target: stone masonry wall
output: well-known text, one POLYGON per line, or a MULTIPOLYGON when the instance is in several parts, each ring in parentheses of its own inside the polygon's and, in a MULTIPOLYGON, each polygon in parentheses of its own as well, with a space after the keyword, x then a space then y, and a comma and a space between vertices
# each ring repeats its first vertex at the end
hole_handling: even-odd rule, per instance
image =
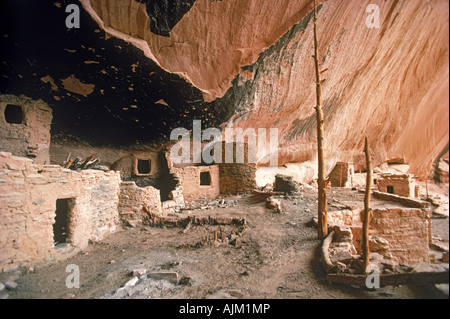
POLYGON ((50 142, 50 128, 52 120, 52 110, 48 107, 46 103, 41 100, 36 101, 23 96, 19 97, 12 95, 0 95, 0 150, 10 152, 14 155, 33 158, 35 163, 46 164, 50 164, 49 152, 50 142), (8 105, 16 105, 21 107, 23 118, 21 123, 7 123, 5 115, 5 111, 8 105))
MULTIPOLYGON (((381 237, 389 242, 389 250, 396 261, 400 263, 411 264, 423 262, 425 263, 429 262, 429 241, 432 231, 430 222, 428 209, 398 207, 400 208, 381 208, 372 210, 373 214, 370 225, 369 236, 381 237)), ((333 225, 348 226, 352 229, 353 235, 353 242, 357 248, 362 240, 361 219, 362 211, 358 209, 346 210, 329 212, 328 215, 329 220, 333 225)))
POLYGON ((427 210, 423 210, 418 208, 391 208, 389 209, 377 209, 373 210, 373 215, 370 226, 371 232, 369 233, 386 239, 389 243, 390 250, 393 256, 401 263, 411 264, 418 263, 429 263, 429 240, 430 236, 429 217, 427 210))
POLYGON ((109 233, 114 231, 119 226, 119 217, 117 209, 119 198, 119 189, 120 177, 118 172, 106 172, 90 170, 84 170, 79 172, 73 171, 54 165, 38 165, 33 163, 31 159, 13 156, 6 152, 0 152, 0 270, 4 271, 13 266, 50 262, 56 258, 68 258, 71 252, 78 251, 87 247, 89 240, 95 241, 100 240, 109 233), (73 199, 73 206, 68 216, 67 244, 60 247, 55 247, 53 229, 55 221, 56 199, 73 199))
POLYGON ((221 194, 251 193, 255 189, 257 188, 256 175, 257 165, 250 160, 251 152, 247 143, 223 143, 222 147, 224 151, 222 155, 222 162, 219 166, 220 178, 220 190, 221 194), (227 147, 233 148, 233 156, 231 162, 227 162, 226 153, 227 147), (237 157, 238 149, 240 149, 243 153, 243 157, 240 162, 237 157))
POLYGON ((161 214, 161 208, 160 191, 152 186, 142 187, 138 187, 134 181, 124 181, 120 183, 120 198, 118 207, 120 218, 124 221, 132 226, 142 222, 142 218, 151 214, 161 214))
POLYGON ((394 190, 394 194, 401 196, 413 198, 415 197, 415 188, 416 184, 412 178, 412 176, 407 174, 402 175, 384 174, 377 180, 378 191, 388 193, 388 186, 393 186, 394 190))
POLYGON ((140 177, 155 176, 159 174, 162 169, 160 163, 159 155, 159 151, 155 150, 155 151, 150 150, 144 151, 135 150, 130 152, 125 156, 121 158, 111 165, 111 168, 114 170, 120 171, 123 179, 134 177, 140 177), (147 174, 140 174, 137 167, 137 162, 139 159, 144 160, 150 160, 150 172, 147 174))
POLYGON ((251 193, 257 187, 256 180, 256 164, 241 164, 235 163, 233 164, 220 164, 220 190, 221 194, 251 193))
POLYGON ((331 187, 353 187, 353 182, 354 172, 353 163, 339 162, 337 162, 334 168, 331 173, 330 172, 329 178, 331 185, 331 187))
POLYGON ((173 167, 172 172, 177 179, 178 177, 179 183, 182 187, 183 195, 185 201, 192 201, 202 199, 211 199, 215 198, 220 195, 219 174, 219 165, 212 165, 210 166, 197 166, 177 167, 173 167), (210 185, 200 185, 200 174, 203 172, 209 172, 210 176, 210 185))

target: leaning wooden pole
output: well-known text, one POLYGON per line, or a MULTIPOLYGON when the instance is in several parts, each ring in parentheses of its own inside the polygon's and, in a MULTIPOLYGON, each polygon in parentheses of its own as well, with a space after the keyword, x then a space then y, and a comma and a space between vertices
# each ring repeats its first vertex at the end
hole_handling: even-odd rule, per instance
POLYGON ((325 175, 324 145, 324 119, 322 103, 322 91, 319 64, 318 48, 317 25, 317 8, 316 1, 314 0, 314 55, 316 78, 316 91, 317 103, 315 108, 316 112, 317 126, 318 154, 318 235, 319 239, 323 239, 328 235, 327 206, 326 184, 325 175))
POLYGON ((367 174, 366 183, 366 187, 364 201, 363 229, 362 247, 363 253, 363 271, 367 276, 367 267, 369 266, 370 260, 369 235, 369 228, 371 216, 370 215, 370 204, 372 181, 372 165, 370 156, 369 151, 368 140, 365 136, 365 148, 366 166, 367 174))

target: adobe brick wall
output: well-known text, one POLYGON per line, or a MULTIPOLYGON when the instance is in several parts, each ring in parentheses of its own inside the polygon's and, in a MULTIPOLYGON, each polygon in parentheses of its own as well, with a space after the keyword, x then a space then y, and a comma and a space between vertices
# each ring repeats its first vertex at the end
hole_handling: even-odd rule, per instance
POLYGON ((172 167, 171 171, 175 177, 179 179, 179 183, 182 188, 182 194, 185 201, 192 201, 202 199, 211 199, 215 198, 220 195, 219 174, 219 165, 213 165, 209 166, 198 166, 176 167, 172 167), (200 185, 200 172, 209 172, 211 179, 211 184, 208 186, 200 185))
POLYGON ((49 262, 58 258, 69 257, 71 252, 87 247, 89 240, 95 241, 100 240, 113 231, 119 226, 119 216, 117 208, 119 200, 119 190, 120 176, 118 172, 106 172, 91 170, 76 172, 54 165, 35 165, 31 159, 13 156, 6 152, 0 152, 0 270, 4 271, 15 266, 49 262), (68 227, 68 235, 69 241, 66 248, 55 248, 53 237, 53 225, 55 221, 56 199, 74 198, 74 206, 69 216, 68 227))
POLYGON ((50 144, 50 128, 52 120, 52 111, 44 101, 40 100, 33 100, 24 96, 6 95, 0 95, 0 151, 12 152, 13 155, 33 158, 35 163, 44 164, 50 164, 49 150, 50 144), (12 124, 7 122, 5 118, 5 109, 9 104, 22 106, 23 120, 21 124, 12 124))

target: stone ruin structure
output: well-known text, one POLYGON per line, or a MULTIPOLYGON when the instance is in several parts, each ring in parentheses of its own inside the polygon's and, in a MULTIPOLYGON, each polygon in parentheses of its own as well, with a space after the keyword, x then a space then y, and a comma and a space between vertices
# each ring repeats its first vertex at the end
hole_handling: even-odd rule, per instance
MULTIPOLYGON (((20 266, 43 264, 70 257, 87 247, 89 243, 99 241, 122 226, 176 224, 176 214, 189 203, 198 200, 214 199, 221 195, 258 192, 255 178, 257 166, 246 158, 243 163, 193 164, 174 164, 170 157, 171 144, 154 149, 148 148, 131 149, 117 158, 108 169, 101 168, 71 169, 58 165, 50 165, 50 129, 53 111, 44 102, 10 95, 0 95, 1 116, 0 183, 0 270, 5 271, 20 266)), ((431 211, 430 203, 418 200, 418 188, 411 174, 382 174, 377 177, 374 195, 384 201, 397 202, 399 205, 376 205, 372 207, 372 218, 370 228, 370 249, 375 262, 384 269, 391 270, 401 264, 430 263, 429 247, 432 242, 431 211)), ((334 241, 331 246, 331 259, 342 271, 359 272, 353 268, 362 252, 362 208, 349 207, 339 211, 329 211, 330 229, 334 230, 334 241)), ((281 200, 275 196, 301 196, 301 187, 291 176, 276 174, 273 187, 261 193, 267 197, 266 207, 282 214, 281 200)), ((350 188, 354 186, 354 163, 338 162, 328 177, 332 187, 350 188)))
POLYGON ((111 166, 111 170, 87 169, 72 170, 58 165, 50 165, 50 128, 52 120, 52 111, 44 101, 9 95, 0 95, 0 134, 1 139, 0 156, 0 269, 4 271, 22 265, 45 263, 62 258, 67 258, 87 247, 89 241, 99 241, 122 225, 135 226, 152 218, 172 214, 185 206, 185 203, 201 199, 213 199, 222 194, 232 194, 250 192, 256 187, 255 177, 256 165, 251 163, 202 165, 176 165, 171 162, 168 148, 139 150, 133 150, 116 160, 111 166))
MULTIPOLYGON (((158 225, 157 219, 177 217, 190 209, 195 201, 216 201, 225 205, 222 195, 256 192, 258 168, 264 166, 263 156, 258 158, 259 163, 200 163, 178 164, 171 161, 168 137, 176 127, 189 131, 192 120, 200 122, 202 137, 208 128, 222 132, 228 128, 243 129, 277 131, 277 167, 267 167, 259 195, 267 200, 267 207, 282 213, 284 200, 299 199, 303 190, 314 191, 317 157, 315 103, 314 92, 309 89, 316 70, 306 63, 296 63, 310 57, 314 22, 311 1, 282 1, 275 6, 272 0, 217 1, 145 0, 81 0, 78 4, 84 27, 71 29, 63 24, 70 1, 21 4, 16 1, 2 1, 2 79, 0 95, 0 270, 4 271, 22 265, 44 263, 71 256, 93 242, 101 240, 121 226, 158 225), (101 162, 77 159, 100 151, 101 162), (78 164, 69 164, 70 152, 74 153, 78 164)), ((354 173, 365 169, 361 142, 365 135, 372 151, 374 166, 390 163, 408 163, 408 172, 429 180, 430 164, 435 164, 435 179, 448 184, 448 27, 448 2, 411 0, 401 4, 393 0, 377 1, 382 17, 380 33, 364 26, 368 13, 358 0, 341 1, 329 0, 319 4, 318 15, 320 70, 327 71, 323 100, 327 165, 335 165, 328 176, 330 192, 359 191, 361 174, 354 173), (349 48, 359 47, 358 59, 349 48)), ((373 193, 384 205, 374 206, 371 231, 373 251, 390 260, 401 263, 429 262, 428 250, 432 237, 430 215, 437 212, 419 200, 419 189, 412 174, 380 174, 375 176, 373 193)), ((339 211, 329 211, 341 252, 336 259, 360 254, 361 208, 348 207, 339 211)), ((272 136, 268 137, 262 151, 265 156, 273 155, 272 136)))
POLYGON ((415 181, 413 175, 409 174, 393 174, 389 173, 387 174, 382 174, 377 180, 378 190, 381 192, 407 197, 414 198, 419 198, 419 187, 415 181))
POLYGON ((87 247, 89 241, 95 241, 103 239, 105 235, 119 228, 120 222, 118 210, 120 177, 118 172, 106 172, 91 170, 76 172, 54 165, 35 164, 31 159, 15 156, 8 152, 0 152, 0 223, 1 227, 0 268, 4 271, 14 266, 32 264, 43 261, 47 262, 60 258, 66 258, 87 247))
POLYGON ((337 162, 334 168, 329 175, 330 187, 343 187, 350 188, 354 186, 354 167, 353 163, 349 162, 337 162))
MULTIPOLYGON (((1 118, 0 188, 1 250, 0 268, 4 270, 18 265, 46 262, 60 258, 66 258, 87 247, 89 241, 98 241, 122 225, 135 226, 174 213, 185 207, 185 203, 202 199, 213 199, 222 194, 250 193, 257 188, 255 180, 256 164, 249 163, 247 157, 243 163, 195 164, 174 164, 169 157, 170 146, 157 149, 133 149, 113 162, 109 170, 83 169, 71 170, 58 165, 49 165, 50 128, 52 119, 52 111, 43 101, 3 94, 0 98, 1 118)), ((428 251, 431 235, 430 211, 429 206, 421 207, 374 208, 371 233, 388 255, 392 255, 396 261, 406 263, 427 262, 429 258, 428 251)), ((418 196, 418 190, 411 175, 381 174, 377 181, 380 196, 389 196, 414 198, 418 196)), ((330 220, 336 226, 349 228, 348 234, 356 254, 360 249, 361 226, 360 211, 350 211, 338 213, 330 212, 330 220)), ((352 187, 354 169, 352 163, 338 162, 328 177, 333 187, 352 187)), ((300 194, 299 186, 291 177, 278 174, 275 179, 274 191, 289 194, 300 194)), ((279 200, 273 206, 281 210, 279 200)))
POLYGON ((15 155, 33 159, 35 163, 44 164, 50 164, 49 148, 50 140, 50 128, 52 120, 52 111, 44 101, 40 100, 36 101, 23 96, 7 95, 0 95, 0 127, 1 151, 13 152, 15 155))
MULTIPOLYGON (((432 242, 431 213, 430 206, 418 201, 415 207, 406 207, 400 204, 393 206, 387 206, 383 204, 379 204, 374 207, 372 211, 372 218, 370 226, 370 239, 369 244, 371 253, 377 253, 385 259, 396 263, 403 264, 430 263, 429 246, 432 242)), ((362 222, 361 217, 363 210, 359 208, 340 211, 335 211, 329 212, 329 221, 335 231, 335 241, 339 243, 344 242, 348 244, 338 244, 339 248, 335 249, 333 258, 335 262, 351 261, 353 255, 362 255, 362 222)))

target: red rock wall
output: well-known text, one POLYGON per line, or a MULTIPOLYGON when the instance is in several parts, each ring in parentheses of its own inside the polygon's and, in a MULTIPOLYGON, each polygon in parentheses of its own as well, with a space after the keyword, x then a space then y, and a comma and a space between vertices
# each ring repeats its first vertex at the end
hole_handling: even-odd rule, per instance
MULTIPOLYGON (((377 165, 393 158, 401 158, 410 165, 410 172, 419 175, 428 173, 432 161, 449 141, 448 110, 449 98, 448 1, 397 0, 375 0, 370 2, 380 7, 380 28, 369 28, 365 25, 369 15, 366 11, 367 3, 357 0, 343 1, 322 1, 318 17, 321 69, 328 69, 324 74, 323 94, 325 114, 325 144, 328 173, 337 161, 354 161, 356 171, 365 165, 362 153, 364 136, 368 136, 370 146, 373 152, 373 164, 377 165)), ((203 91, 205 100, 213 100, 224 95, 229 90, 245 92, 236 105, 236 114, 227 125, 245 128, 278 128, 280 139, 279 164, 315 160, 316 152, 314 108, 315 104, 312 25, 308 14, 312 9, 312 1, 233 0, 221 1, 197 0, 166 38, 151 33, 145 6, 134 1, 82 0, 84 6, 95 20, 110 34, 135 44, 167 71, 178 74, 203 91)))

